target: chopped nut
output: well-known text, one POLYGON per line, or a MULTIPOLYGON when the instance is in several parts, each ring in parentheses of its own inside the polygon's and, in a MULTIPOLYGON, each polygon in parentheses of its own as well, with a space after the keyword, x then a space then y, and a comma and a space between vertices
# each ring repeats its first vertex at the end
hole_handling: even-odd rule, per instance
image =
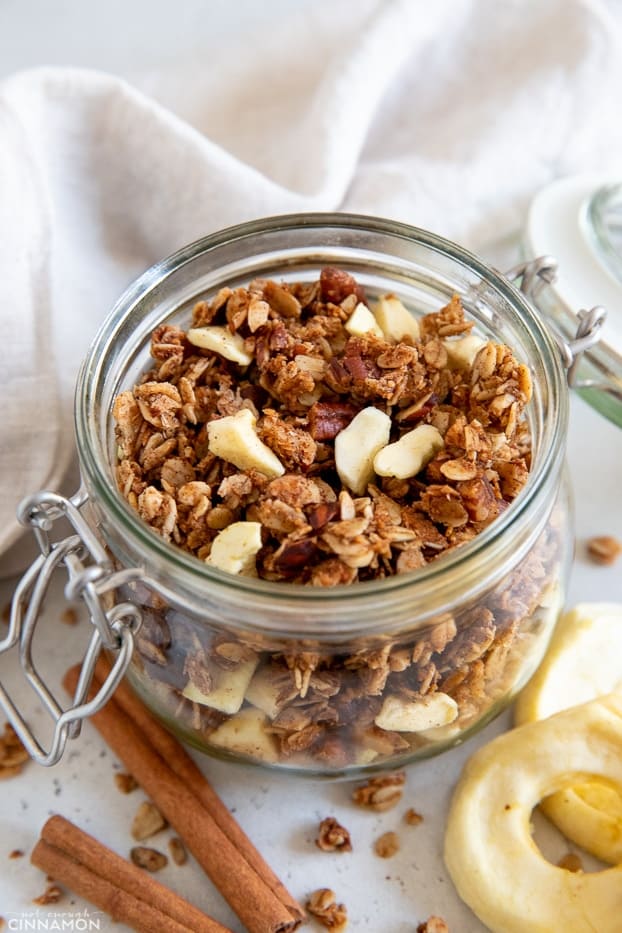
POLYGON ((118 790, 124 794, 128 794, 135 790, 139 785, 131 774, 122 772, 116 772, 114 775, 114 780, 118 790))
POLYGON ((363 495, 374 474, 374 459, 378 453, 389 441, 391 421, 389 417, 378 409, 370 406, 359 412, 345 429, 340 432, 335 439, 335 465, 342 482, 358 495, 363 495))
POLYGON ((138 841, 142 841, 154 835, 159 832, 167 826, 167 822, 159 810, 152 802, 145 801, 140 804, 137 812, 134 817, 131 828, 131 834, 134 839, 138 841))
POLYGON ((603 565, 610 565, 615 563, 622 551, 622 544, 614 536, 597 536, 589 539, 587 543, 587 552, 591 559, 596 563, 603 565))
POLYGON ((46 889, 43 894, 33 899, 33 903, 40 906, 45 906, 58 903, 63 898, 63 891, 55 884, 51 884, 46 889))
POLYGON ((400 847, 399 838, 395 832, 389 831, 380 836, 374 843, 374 850, 377 855, 382 858, 390 858, 398 852, 400 847))
POLYGON ((315 844, 324 851, 339 851, 343 852, 352 850, 350 835, 347 829, 340 824, 334 817, 327 817, 321 821, 319 828, 319 833, 315 844))
POLYGON ((256 419, 250 410, 245 408, 233 414, 210 422, 207 426, 210 452, 233 464, 241 470, 256 469, 270 478, 282 475, 286 471, 272 450, 260 440, 256 432, 256 419))
POLYGON ((257 576, 255 560, 257 554, 262 546, 261 530, 262 526, 260 522, 234 522, 218 533, 212 544, 210 553, 205 562, 210 565, 232 574, 251 576, 257 576))
POLYGON ((583 871, 583 864, 581 859, 577 854, 569 852, 559 859, 557 863, 557 867, 574 873, 583 871))
POLYGON ((404 813, 404 822, 411 826, 415 826, 420 824, 423 820, 423 816, 411 807, 404 813))
POLYGON ((399 441, 387 445, 376 454, 373 463, 373 468, 378 475, 404 479, 418 474, 444 445, 443 437, 436 428, 430 425, 421 425, 402 436, 399 441))
POLYGON ((352 795, 353 802, 360 806, 379 812, 383 812, 397 805, 402 798, 405 775, 402 771, 396 773, 370 778, 367 783, 355 789, 352 795))
POLYGON ((187 851, 183 842, 180 838, 174 837, 169 840, 168 845, 169 850, 174 863, 180 866, 186 863, 188 859, 187 851))
POLYGON ((244 348, 244 340, 237 334, 232 333, 227 328, 216 326, 207 326, 188 330, 187 337, 190 343, 203 349, 208 349, 233 362, 246 366, 250 364, 253 358, 244 348))
POLYGON ((449 928, 444 920, 438 916, 432 915, 424 922, 420 923, 417 927, 416 933, 449 933, 449 928))
POLYGON ((78 623, 79 619, 77 611, 73 608, 69 607, 64 610, 61 615, 60 620, 63 624, 74 626, 78 623))
POLYGON ((152 848, 141 846, 135 846, 130 851, 130 857, 132 862, 139 867, 153 873, 158 871, 165 867, 168 863, 166 855, 152 848))
POLYGON ((305 906, 309 913, 319 921, 324 927, 337 933, 342 933, 345 929, 347 925, 347 911, 345 905, 336 903, 335 894, 331 889, 323 888, 317 890, 310 894, 305 906))
POLYGON ((29 759, 28 753, 11 725, 5 724, 3 733, 0 739, 0 780, 12 777, 17 775, 21 772, 24 765, 29 759))

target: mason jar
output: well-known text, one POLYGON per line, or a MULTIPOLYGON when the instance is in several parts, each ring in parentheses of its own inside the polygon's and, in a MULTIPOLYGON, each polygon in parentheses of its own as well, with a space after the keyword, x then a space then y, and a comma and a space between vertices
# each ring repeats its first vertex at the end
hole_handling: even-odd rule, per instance
MULTIPOLYGON (((520 286, 535 272, 531 265, 505 277, 459 246, 423 230, 385 220, 339 214, 302 214, 251 222, 203 238, 152 267, 125 292, 96 336, 81 369, 75 395, 75 425, 83 488, 71 501, 43 493, 22 506, 22 521, 35 527, 42 549, 40 563, 18 593, 13 639, 44 563, 68 564, 70 595, 86 599, 95 625, 95 646, 86 660, 85 687, 100 647, 109 650, 115 679, 125 675, 141 700, 180 738, 209 755, 312 775, 346 775, 398 766, 436 754, 464 740, 503 710, 540 662, 562 605, 574 540, 564 458, 569 405, 566 369, 569 359, 520 286), (120 494, 115 477, 117 458, 112 408, 118 394, 135 385, 149 366, 150 335, 162 323, 188 327, 193 305, 227 286, 237 288, 256 278, 293 282, 315 281, 325 265, 351 272, 370 298, 393 292, 416 317, 437 310, 458 294, 480 338, 506 344, 530 370, 534 394, 525 411, 532 445, 529 477, 518 497, 476 536, 415 570, 371 581, 323 588, 227 574, 169 543, 148 527, 120 494), (50 528, 61 513, 75 526, 66 559, 50 541, 50 528), (195 685, 210 684, 202 693, 188 690, 189 672, 195 685), (387 708, 408 713, 386 718, 387 708)), ((30 741, 30 751, 46 765, 57 759, 77 720, 90 713, 84 690, 73 708, 57 716, 53 748, 45 752, 30 741)))

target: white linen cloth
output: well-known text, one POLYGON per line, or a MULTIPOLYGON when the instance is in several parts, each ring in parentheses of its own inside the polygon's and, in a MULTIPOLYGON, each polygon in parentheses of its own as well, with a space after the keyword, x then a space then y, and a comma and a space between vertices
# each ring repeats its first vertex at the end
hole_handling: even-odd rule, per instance
POLYGON ((0 310, 2 406, 0 421, 0 574, 14 571, 20 559, 11 548, 20 536, 14 510, 21 497, 40 488, 59 489, 73 456, 72 397, 77 368, 91 337, 124 287, 143 269, 189 241, 230 224, 265 215, 308 210, 347 210, 389 217, 427 227, 476 249, 519 228, 527 201, 539 187, 558 176, 582 170, 621 170, 622 123, 619 119, 622 58, 615 4, 566 0, 319 0, 312 5, 291 5, 279 26, 236 38, 194 60, 168 64, 156 73, 132 75, 133 84, 116 76, 82 69, 44 68, 17 73, 0 83, 0 310))

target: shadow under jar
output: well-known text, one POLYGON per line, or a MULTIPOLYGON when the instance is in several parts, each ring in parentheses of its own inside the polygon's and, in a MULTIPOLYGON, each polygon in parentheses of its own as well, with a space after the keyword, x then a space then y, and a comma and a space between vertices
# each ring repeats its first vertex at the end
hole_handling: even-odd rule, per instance
POLYGON ((569 504, 563 463, 568 411, 565 373, 556 344, 530 304, 509 281, 454 244, 406 225, 357 216, 318 214, 280 217, 246 224, 200 240, 149 270, 126 292, 98 334, 82 367, 76 394, 76 428, 81 467, 93 521, 119 568, 140 567, 143 578, 118 590, 116 596, 141 608, 143 621, 127 677, 140 698, 180 737, 210 755, 316 775, 338 775, 396 766, 442 752, 488 722, 509 702, 539 664, 561 607, 572 545, 569 504), (507 345, 530 370, 534 393, 525 411, 531 437, 531 470, 520 495, 472 540, 452 549, 415 571, 370 581, 324 588, 226 574, 163 540, 139 518, 118 491, 115 476, 117 458, 112 411, 115 396, 136 384, 149 366, 150 334, 163 323, 188 327, 194 302, 213 296, 223 286, 240 287, 256 277, 288 282, 316 281, 327 264, 352 273, 370 298, 393 292, 416 317, 438 310, 457 293, 478 336, 507 345))

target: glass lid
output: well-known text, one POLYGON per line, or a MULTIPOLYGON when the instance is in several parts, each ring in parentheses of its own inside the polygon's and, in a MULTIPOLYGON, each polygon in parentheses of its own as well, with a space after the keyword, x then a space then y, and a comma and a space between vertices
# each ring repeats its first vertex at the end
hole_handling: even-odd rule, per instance
POLYGON ((622 182, 602 175, 590 174, 560 179, 538 193, 530 206, 523 245, 527 259, 550 254, 557 262, 557 273, 554 281, 540 289, 536 297, 537 306, 565 338, 576 332, 580 311, 599 306, 605 307, 607 314, 599 343, 584 355, 578 368, 576 389, 587 401, 613 422, 622 427, 622 182))

